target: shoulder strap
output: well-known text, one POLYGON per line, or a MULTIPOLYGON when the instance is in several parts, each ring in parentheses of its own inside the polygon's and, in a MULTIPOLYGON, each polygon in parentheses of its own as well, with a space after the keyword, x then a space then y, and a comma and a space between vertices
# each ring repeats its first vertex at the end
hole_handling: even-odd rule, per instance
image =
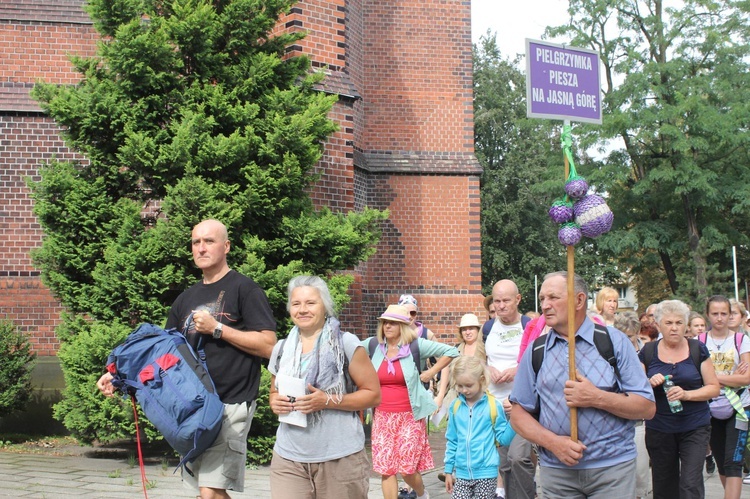
POLYGON ((700 374, 701 369, 700 352, 700 342, 693 339, 688 339, 689 350, 689 354, 692 361, 696 367, 700 374))
POLYGON ((741 346, 742 340, 744 335, 743 333, 735 333, 735 346, 737 350, 738 355, 739 357, 741 346))
POLYGON ((492 426, 494 428, 497 417, 498 411, 497 413, 496 399, 492 394, 487 391, 487 395, 488 399, 490 415, 492 426))
POLYGON ((286 338, 285 338, 283 339, 282 339, 279 345, 278 354, 276 358, 275 364, 275 370, 278 375, 280 360, 283 353, 283 349, 286 338))
POLYGON ((371 337, 368 343, 368 354, 371 360, 373 357, 378 343, 376 337, 371 337))
POLYGON ((594 326, 594 343, 601 356, 613 367, 615 374, 618 380, 621 379, 619 370, 617 364, 617 360, 614 353, 614 349, 611 337, 606 327, 595 323, 594 326))
POLYGON ((535 375, 537 375, 544 359, 545 351, 545 347, 546 335, 542 335, 535 339, 532 346, 532 365, 535 375))
POLYGON ((460 399, 457 397, 454 401, 452 411, 454 415, 456 414, 458 409, 460 405, 460 399))
POLYGON ((699 341, 704 344, 706 344, 707 340, 707 332, 706 332, 699 334, 697 337, 698 341, 699 341))
POLYGON ((414 362, 418 372, 421 374, 421 360, 419 346, 419 338, 415 338, 410 344, 410 349, 412 356, 414 362))
POLYGON ((654 353, 656 348, 657 341, 652 341, 645 343, 641 350, 643 354, 644 364, 647 370, 653 358, 654 353))
POLYGON ((427 339, 427 333, 428 329, 423 323, 419 323, 419 330, 418 337, 420 337, 426 339, 427 339))

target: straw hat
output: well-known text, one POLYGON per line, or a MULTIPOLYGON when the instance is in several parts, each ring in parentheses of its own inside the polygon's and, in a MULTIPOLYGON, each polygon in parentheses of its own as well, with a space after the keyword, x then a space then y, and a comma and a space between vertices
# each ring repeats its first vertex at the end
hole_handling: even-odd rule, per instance
POLYGON ((386 310, 379 318, 379 320, 384 321, 397 322, 407 324, 409 324, 411 320, 410 314, 408 309, 401 305, 389 305, 386 310))
POLYGON ((458 327, 460 333, 462 328, 469 327, 475 327, 480 328, 481 326, 477 316, 472 313, 468 313, 463 315, 461 319, 460 323, 458 327))

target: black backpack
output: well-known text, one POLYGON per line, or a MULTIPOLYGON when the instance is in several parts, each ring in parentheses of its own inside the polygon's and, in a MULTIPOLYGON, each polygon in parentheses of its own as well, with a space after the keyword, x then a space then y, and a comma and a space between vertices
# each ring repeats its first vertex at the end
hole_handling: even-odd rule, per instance
MULTIPOLYGON (((614 352, 613 344, 607 328, 595 322, 594 327, 594 343, 599 353, 612 367, 618 382, 621 378, 614 352)), ((542 335, 535 340, 532 346, 532 365, 535 375, 538 375, 539 370, 544 360, 546 335, 542 335)))

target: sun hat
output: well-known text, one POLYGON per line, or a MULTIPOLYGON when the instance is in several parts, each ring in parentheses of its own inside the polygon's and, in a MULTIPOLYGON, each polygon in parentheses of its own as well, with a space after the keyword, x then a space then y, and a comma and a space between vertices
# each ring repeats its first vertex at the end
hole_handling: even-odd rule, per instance
POLYGON ((409 304, 413 305, 417 310, 417 306, 418 307, 416 298, 413 295, 409 294, 402 294, 399 299, 398 304, 399 305, 404 305, 409 304))
POLYGON ((480 323, 477 316, 472 313, 468 313, 463 315, 461 319, 460 323, 458 327, 459 331, 463 328, 468 327, 477 327, 477 328, 481 327, 480 323))
POLYGON ((382 321, 398 322, 406 324, 410 324, 411 318, 409 312, 407 308, 401 305, 389 305, 386 310, 378 319, 382 321))

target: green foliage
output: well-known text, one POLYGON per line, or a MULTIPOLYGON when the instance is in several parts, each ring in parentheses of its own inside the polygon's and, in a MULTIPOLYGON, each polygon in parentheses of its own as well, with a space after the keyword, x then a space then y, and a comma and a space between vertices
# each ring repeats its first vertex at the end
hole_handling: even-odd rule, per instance
POLYGON ((269 404, 269 395, 271 375, 264 366, 261 374, 261 378, 259 390, 259 394, 256 400, 256 409, 249 434, 248 439, 247 461, 251 464, 260 465, 269 463, 272 457, 272 452, 275 441, 275 436, 278 425, 278 417, 272 411, 269 404))
POLYGON ((0 375, 0 417, 6 416, 17 410, 22 410, 30 398, 32 390, 31 379, 35 356, 31 349, 28 337, 22 333, 10 320, 0 320, 0 375))
MULTIPOLYGON (((539 285, 545 273, 567 269, 565 248, 557 239, 558 227, 549 219, 548 210, 554 200, 563 195, 564 164, 559 139, 559 126, 546 121, 526 118, 525 77, 517 67, 518 61, 502 59, 494 35, 488 34, 481 37, 474 51, 474 78, 475 140, 477 156, 484 169, 481 188, 483 288, 487 294, 496 281, 507 278, 515 281, 523 297, 521 309, 534 310, 535 299, 534 276, 538 277, 539 285)), ((619 279, 619 274, 607 258, 598 251, 593 241, 585 240, 577 246, 576 270, 590 282, 619 279)), ((585 169, 586 162, 580 157, 581 170, 585 169)))
MULTIPOLYGON (((672 8, 653 0, 569 0, 570 24, 548 29, 550 35, 568 38, 571 45, 598 50, 604 67, 604 122, 601 127, 583 126, 579 129, 585 144, 602 146, 611 139, 609 156, 589 179, 610 194, 609 203, 615 214, 615 228, 601 239, 600 247, 617 255, 622 266, 651 276, 658 271, 669 284, 668 293, 702 305, 707 295, 726 287, 731 270, 731 247, 736 244, 748 256, 747 214, 750 210, 750 171, 747 167, 749 138, 745 131, 750 123, 750 89, 747 78, 750 60, 750 28, 747 3, 688 0, 672 8)), ((750 276, 750 265, 740 269, 740 278, 750 276)))
POLYGON ((322 155, 323 143, 337 127, 327 116, 337 98, 313 89, 324 75, 311 72, 307 57, 285 58, 286 47, 304 34, 269 35, 280 15, 292 8, 293 0, 178 0, 166 3, 159 0, 90 0, 86 6, 102 37, 96 57, 71 59, 82 79, 76 87, 38 83, 31 94, 60 126, 66 145, 87 158, 79 163, 53 161, 41 168, 41 180, 30 184, 35 202, 35 212, 47 236, 33 256, 46 284, 69 310, 58 333, 63 343, 60 354, 68 386, 55 414, 83 441, 106 440, 133 435, 129 409, 116 400, 102 398, 93 388, 107 353, 140 322, 162 324, 175 297, 199 278, 200 272, 193 267, 189 243, 191 228, 206 217, 220 219, 228 228, 231 244, 229 265, 256 280, 266 291, 284 335, 286 287, 289 278, 304 271, 328 277, 342 304, 350 277, 341 273, 370 257, 379 238, 378 225, 386 214, 370 209, 344 214, 314 208, 308 194, 317 179, 313 169, 322 155))

